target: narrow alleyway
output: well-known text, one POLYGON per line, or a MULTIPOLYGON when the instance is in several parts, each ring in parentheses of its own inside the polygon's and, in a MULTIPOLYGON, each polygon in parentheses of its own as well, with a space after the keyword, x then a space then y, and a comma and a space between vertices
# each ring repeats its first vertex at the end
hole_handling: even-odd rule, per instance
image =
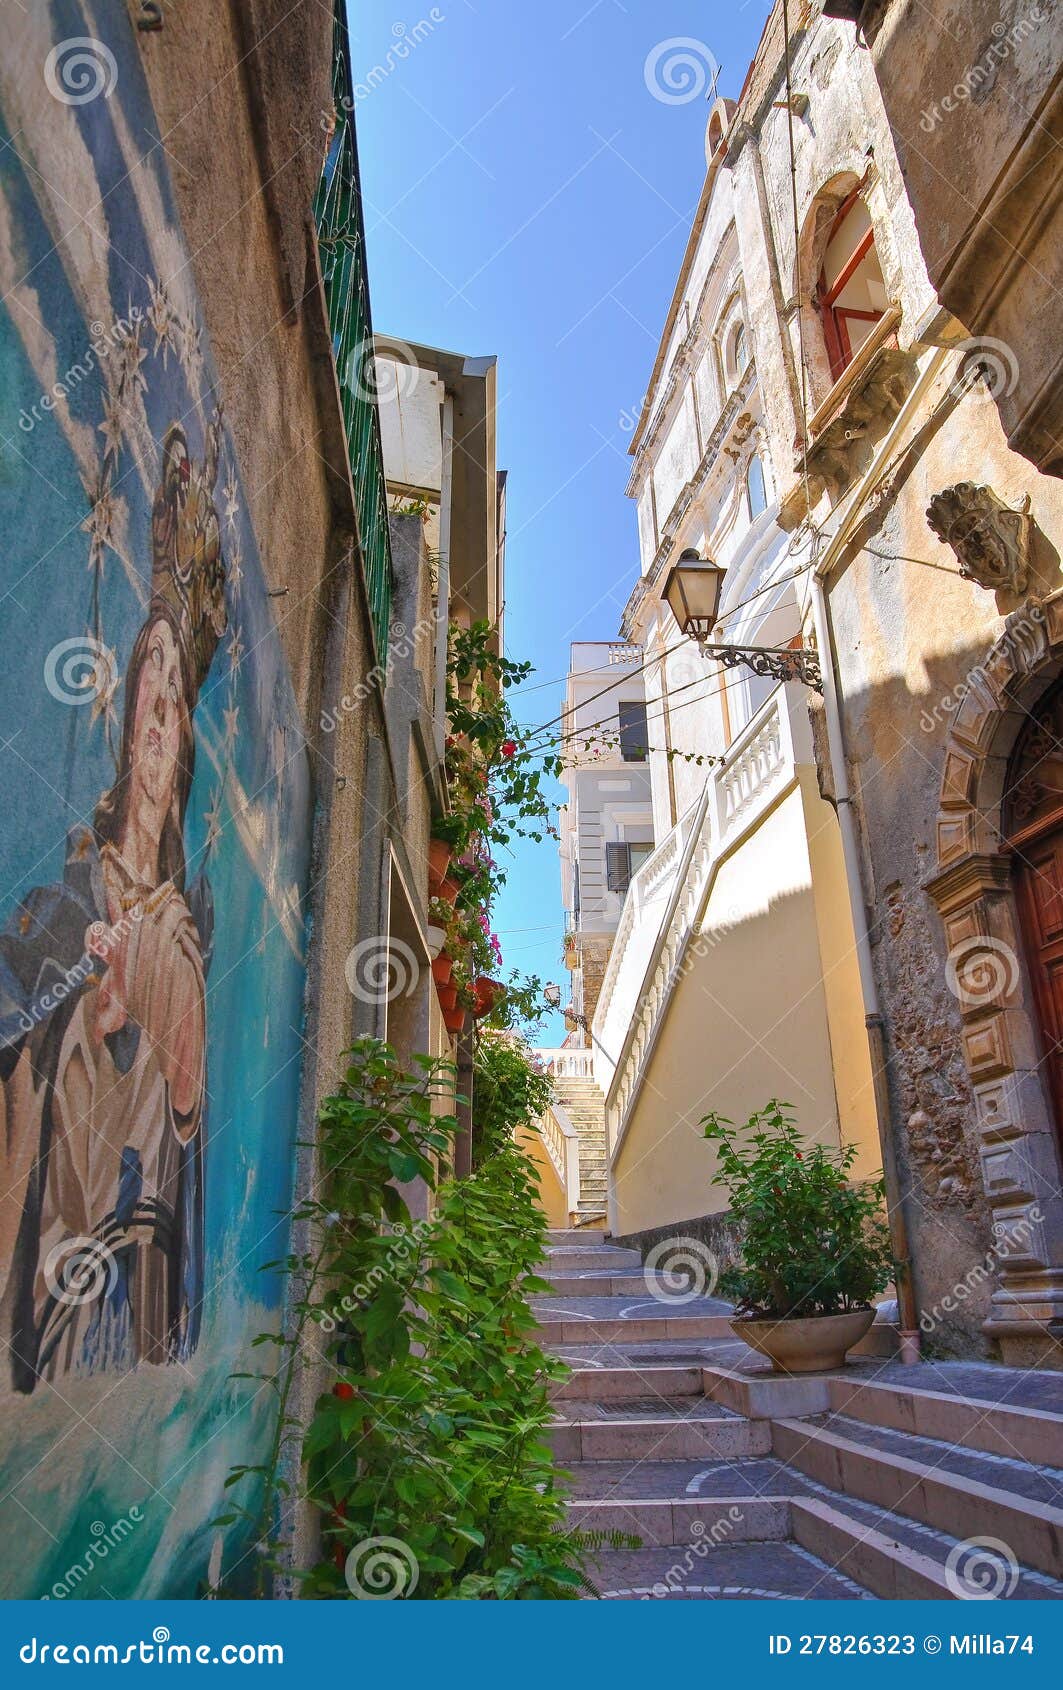
POLYGON ((599 1230, 552 1231, 546 1271, 556 1294, 533 1299, 545 1346, 569 1361, 573 1374, 557 1391, 552 1443, 556 1457, 572 1476, 572 1524, 641 1537, 641 1549, 603 1552, 594 1576, 601 1596, 693 1599, 1005 1597, 1039 1599, 1063 1596, 1063 1376, 984 1365, 928 1362, 912 1367, 869 1356, 839 1374, 777 1379, 730 1330, 727 1305, 717 1299, 667 1300, 658 1276, 645 1274, 637 1251, 611 1246, 599 1230))

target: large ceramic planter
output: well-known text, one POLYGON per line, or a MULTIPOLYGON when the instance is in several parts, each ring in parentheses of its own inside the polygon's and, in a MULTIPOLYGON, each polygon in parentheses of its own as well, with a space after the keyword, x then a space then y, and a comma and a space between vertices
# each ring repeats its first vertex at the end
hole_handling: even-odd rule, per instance
POLYGON ((454 1008, 444 1011, 444 1022, 448 1032, 453 1035, 460 1034, 464 1026, 466 1012, 464 1007, 457 1004, 454 1008))
POLYGON ((452 848, 446 841, 430 838, 428 850, 428 884, 430 896, 437 896, 447 875, 452 856, 452 848))
POLYGON ((444 1014, 455 1009, 457 1005, 457 987, 453 983, 437 984, 437 995, 444 1014))
POLYGON ((837 1369, 845 1365, 846 1353, 864 1337, 874 1321, 875 1309, 863 1309, 842 1314, 783 1320, 736 1318, 730 1322, 733 1331, 749 1345, 769 1358, 778 1372, 797 1374, 837 1369))
POLYGON ((432 960, 431 969, 433 978, 438 986, 446 986, 450 980, 453 969, 453 960, 446 952, 442 951, 432 960))

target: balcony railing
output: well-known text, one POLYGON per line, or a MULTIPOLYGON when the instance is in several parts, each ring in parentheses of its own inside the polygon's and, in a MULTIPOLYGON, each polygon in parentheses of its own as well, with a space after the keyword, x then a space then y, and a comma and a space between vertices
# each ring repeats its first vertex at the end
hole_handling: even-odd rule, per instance
POLYGON ((545 1048, 538 1047, 531 1051, 543 1072, 552 1077, 583 1079, 594 1079, 593 1053, 590 1049, 570 1048, 545 1048))
POLYGON ((805 689, 794 682, 777 688, 736 739, 722 764, 713 771, 699 800, 641 869, 629 893, 608 966, 594 1021, 595 1078, 606 1093, 607 1141, 614 1160, 645 1076, 646 1068, 675 988, 703 946, 695 940, 711 888, 723 860, 761 823, 769 810, 796 784, 798 765, 812 761, 805 689), (651 885, 636 888, 644 876, 651 885), (630 895, 638 888, 644 900, 630 895))
POLYGON ((344 4, 339 0, 335 9, 333 61, 333 95, 335 123, 314 205, 320 259, 349 460, 354 489, 359 540, 378 663, 386 661, 392 585, 392 567, 385 480, 373 365, 373 341, 359 172, 354 123, 354 101, 344 4))

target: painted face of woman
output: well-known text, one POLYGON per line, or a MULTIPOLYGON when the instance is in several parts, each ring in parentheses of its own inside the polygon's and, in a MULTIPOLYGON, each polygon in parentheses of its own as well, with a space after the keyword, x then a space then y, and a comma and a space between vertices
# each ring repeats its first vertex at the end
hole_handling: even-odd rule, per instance
POLYGON ((136 718, 130 773, 133 803, 147 801, 161 821, 172 804, 181 748, 181 727, 186 711, 179 651, 171 626, 161 617, 152 627, 146 658, 140 673, 135 706, 136 718))

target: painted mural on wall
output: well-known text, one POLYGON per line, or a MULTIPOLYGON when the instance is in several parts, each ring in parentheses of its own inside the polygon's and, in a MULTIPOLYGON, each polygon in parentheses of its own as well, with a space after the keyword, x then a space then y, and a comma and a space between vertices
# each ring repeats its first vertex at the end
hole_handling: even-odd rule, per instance
POLYGON ((299 1082, 310 800, 305 745, 173 204, 165 160, 124 7, 92 12, 57 2, 13 23, 20 40, 0 73, 0 765, 0 1352, 4 1465, 0 1493, 0 1582, 4 1595, 65 1596, 80 1545, 110 1543, 114 1521, 136 1522, 74 1585, 78 1595, 194 1594, 222 1547, 211 1521, 229 1464, 252 1459, 268 1419, 261 1393, 233 1382, 253 1336, 275 1318, 280 1286, 260 1269, 286 1250, 299 1082), (80 83, 61 54, 79 42, 80 83), (14 66, 41 64, 37 85, 14 66))

